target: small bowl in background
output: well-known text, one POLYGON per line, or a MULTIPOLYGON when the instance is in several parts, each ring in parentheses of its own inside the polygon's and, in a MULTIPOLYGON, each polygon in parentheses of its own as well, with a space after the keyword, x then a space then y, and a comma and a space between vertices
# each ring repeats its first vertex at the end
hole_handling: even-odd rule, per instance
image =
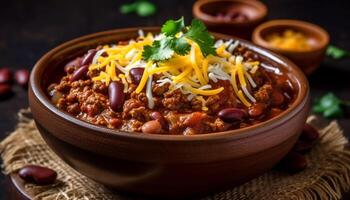
POLYGON ((194 2, 196 3, 193 6, 193 13, 194 17, 199 19, 204 22, 207 26, 209 30, 216 32, 224 33, 245 39, 250 39, 254 28, 264 21, 266 19, 268 12, 267 8, 262 2, 258 1, 236 0, 202 0, 194 2))
POLYGON ((315 69, 317 69, 324 58, 326 49, 329 43, 329 36, 327 32, 322 28, 314 24, 309 23, 304 21, 292 20, 273 20, 262 24, 255 29, 253 33, 252 40, 255 44, 271 50, 287 57, 297 64, 304 72, 307 75, 311 74, 315 69), (303 50, 288 50, 277 47, 268 42, 266 38, 270 35, 275 33, 280 34, 286 30, 291 30, 302 33, 306 37, 309 44, 311 48, 303 50))

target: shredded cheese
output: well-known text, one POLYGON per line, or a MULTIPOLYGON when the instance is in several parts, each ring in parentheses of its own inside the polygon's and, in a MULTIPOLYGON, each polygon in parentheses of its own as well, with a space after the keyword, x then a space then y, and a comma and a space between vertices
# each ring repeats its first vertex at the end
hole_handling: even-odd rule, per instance
MULTIPOLYGON (((187 39, 192 48, 188 55, 175 55, 166 61, 153 63, 152 61, 147 62, 142 59, 143 46, 152 44, 154 40, 160 40, 165 36, 161 34, 154 36, 150 33, 146 34, 141 30, 139 30, 139 41, 130 40, 128 44, 116 45, 106 45, 96 53, 88 70, 98 75, 92 78, 93 81, 101 81, 107 85, 112 81, 120 81, 124 86, 124 93, 128 92, 130 83, 132 83, 129 71, 133 68, 139 67, 144 68, 144 72, 139 83, 136 88, 135 92, 138 93, 145 91, 149 108, 154 108, 154 103, 152 91, 152 84, 157 84, 161 86, 169 84, 169 90, 180 90, 187 98, 190 102, 194 97, 201 102, 203 111, 209 110, 205 105, 205 100, 204 96, 208 96, 220 94, 225 89, 222 87, 212 89, 212 83, 216 83, 221 80, 230 82, 239 101, 248 107, 256 101, 254 97, 248 89, 257 87, 251 75, 257 72, 260 62, 245 62, 241 55, 233 54, 234 49, 239 45, 238 41, 229 40, 229 41, 218 40, 215 45, 217 55, 211 55, 204 57, 197 43, 187 39), (162 75, 156 82, 152 77, 156 74, 162 75), (107 55, 101 56, 105 53, 107 55)), ((181 34, 176 36, 178 38, 181 34)))

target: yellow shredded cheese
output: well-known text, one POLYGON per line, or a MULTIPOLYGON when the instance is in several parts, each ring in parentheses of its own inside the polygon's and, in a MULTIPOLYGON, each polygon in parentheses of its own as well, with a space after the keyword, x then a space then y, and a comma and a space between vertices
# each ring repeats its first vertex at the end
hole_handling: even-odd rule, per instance
POLYGON ((224 90, 224 88, 223 87, 217 88, 219 89, 207 90, 198 89, 191 87, 187 87, 191 92, 195 94, 209 96, 219 94, 220 92, 224 90))
POLYGON ((188 55, 175 55, 166 61, 153 63, 152 61, 146 62, 142 59, 142 53, 145 45, 151 45, 155 38, 150 32, 146 36, 142 36, 140 41, 131 40, 128 44, 112 45, 114 46, 104 45, 93 59, 93 63, 89 67, 89 71, 93 71, 98 75, 92 78, 93 81, 101 81, 107 85, 112 81, 120 81, 124 86, 124 92, 128 93, 129 83, 132 83, 129 72, 133 67, 144 67, 144 72, 140 81, 136 88, 135 92, 139 93, 146 88, 147 97, 152 107, 152 92, 151 88, 154 74, 163 74, 164 81, 158 79, 159 83, 169 83, 170 90, 179 89, 184 94, 189 95, 189 99, 195 98, 202 102, 202 110, 205 111, 209 109, 205 106, 205 100, 203 96, 209 96, 218 94, 224 90, 223 87, 211 89, 212 83, 220 80, 229 80, 239 101, 248 107, 255 102, 253 95, 249 93, 248 86, 255 87, 255 83, 252 79, 251 75, 258 71, 259 61, 244 62, 242 56, 234 55, 228 51, 225 43, 222 43, 216 50, 217 55, 211 55, 204 57, 198 44, 188 39, 186 39, 190 45, 191 49, 188 55), (105 55, 101 56, 103 52, 105 55))
POLYGON ((143 89, 147 82, 148 76, 148 68, 154 63, 150 61, 149 61, 146 66, 144 70, 144 72, 139 84, 137 88, 136 89, 136 93, 140 93, 143 89))
POLYGON ((208 106, 207 108, 205 104, 206 103, 205 98, 204 100, 203 96, 197 96, 196 99, 200 101, 201 101, 202 107, 201 109, 204 111, 207 111, 208 110, 208 106))

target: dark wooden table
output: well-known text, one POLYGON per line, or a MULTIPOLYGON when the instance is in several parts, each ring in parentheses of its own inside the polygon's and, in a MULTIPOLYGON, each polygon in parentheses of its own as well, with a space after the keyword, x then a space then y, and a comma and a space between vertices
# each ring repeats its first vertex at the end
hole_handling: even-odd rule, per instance
MULTIPOLYGON (((61 43, 79 36, 99 31, 123 27, 160 25, 169 18, 178 18, 184 15, 188 23, 192 17, 192 5, 194 1, 166 0, 155 1, 159 9, 155 16, 143 18, 132 15, 121 15, 118 10, 121 3, 128 1, 106 0, 101 1, 93 0, 11 0, 2 2, 0 9, 0 66, 8 66, 14 70, 20 68, 31 69, 40 56, 52 48, 61 43)), ((320 0, 316 1, 294 0, 265 0, 270 12, 269 19, 281 18, 298 19, 309 21, 320 25, 327 29, 331 36, 331 43, 350 50, 350 2, 346 0, 320 0)), ((331 90, 343 99, 350 99, 350 63, 349 59, 338 61, 327 59, 319 69, 309 77, 313 99, 331 90)), ((21 108, 28 107, 26 90, 14 86, 14 94, 9 98, 0 100, 0 139, 5 137, 16 126, 16 112, 21 108)), ((349 109, 347 115, 338 120, 349 138, 350 136, 350 126, 349 109)), ((0 174, 0 180, 2 184, 0 188, 0 199, 9 199, 5 192, 5 177, 0 174)), ((348 194, 343 199, 350 199, 348 194)))

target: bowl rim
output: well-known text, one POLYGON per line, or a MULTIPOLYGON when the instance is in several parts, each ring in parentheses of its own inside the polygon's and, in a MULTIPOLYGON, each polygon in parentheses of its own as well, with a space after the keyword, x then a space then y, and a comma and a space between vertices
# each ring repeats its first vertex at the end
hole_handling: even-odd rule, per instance
POLYGON ((232 25, 244 25, 249 24, 256 23, 260 21, 266 17, 268 13, 268 9, 266 5, 260 1, 235 0, 199 0, 201 1, 197 1, 194 3, 192 11, 195 17, 200 19, 209 24, 213 24, 232 25), (239 21, 232 20, 228 21, 221 21, 217 20, 217 18, 207 13, 202 10, 202 6, 209 3, 213 3, 214 2, 231 2, 231 3, 235 2, 244 4, 253 7, 258 8, 259 12, 257 13, 259 13, 256 17, 248 19, 249 20, 239 21))
POLYGON ((259 54, 281 65, 293 75, 297 83, 299 91, 295 100, 290 107, 277 116, 273 118, 248 127, 225 131, 205 134, 201 134, 188 136, 184 135, 175 135, 153 134, 129 132, 122 131, 96 125, 90 123, 77 118, 59 109, 52 104, 42 88, 41 80, 39 76, 44 70, 44 66, 49 67, 45 64, 50 58, 50 57, 60 51, 73 45, 81 46, 84 41, 101 38, 116 34, 137 32, 139 29, 148 32, 159 32, 160 27, 136 27, 132 28, 128 28, 116 29, 85 35, 61 44, 49 51, 37 61, 32 70, 30 77, 30 88, 29 92, 32 92, 34 98, 36 98, 38 103, 50 112, 62 119, 74 124, 74 125, 93 130, 88 132, 98 137, 122 139, 136 139, 154 141, 172 142, 211 141, 226 140, 228 137, 231 140, 237 140, 242 138, 254 136, 256 134, 266 131, 286 122, 301 111, 307 104, 309 99, 309 84, 304 74, 295 64, 285 57, 278 55, 270 51, 245 40, 227 35, 218 33, 211 33, 216 37, 228 39, 231 38, 237 40, 242 44, 259 54))
POLYGON ((261 24, 254 30, 252 36, 252 40, 255 44, 260 45, 273 51, 279 52, 283 54, 300 54, 311 53, 319 51, 322 51, 329 43, 330 39, 329 35, 326 30, 321 27, 318 25, 305 21, 300 20, 282 19, 275 19, 261 24), (279 26, 283 26, 296 27, 303 30, 308 30, 313 32, 319 36, 321 37, 321 42, 316 46, 306 50, 292 50, 279 48, 274 46, 267 42, 265 38, 262 36, 262 32, 268 29, 274 28, 279 26))

